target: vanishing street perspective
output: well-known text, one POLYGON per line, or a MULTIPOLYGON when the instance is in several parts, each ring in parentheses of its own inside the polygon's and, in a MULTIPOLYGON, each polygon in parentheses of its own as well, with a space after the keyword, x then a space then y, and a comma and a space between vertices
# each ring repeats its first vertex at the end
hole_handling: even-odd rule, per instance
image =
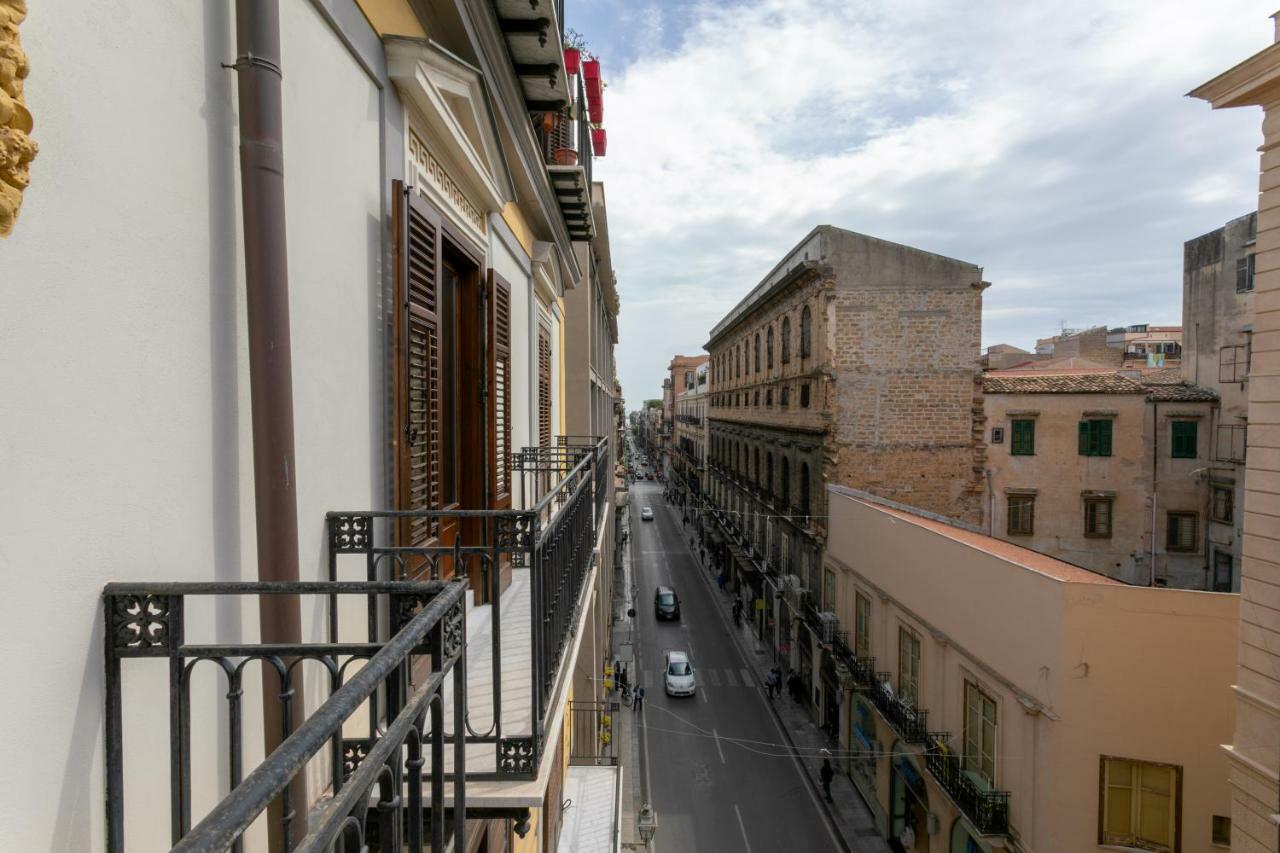
POLYGON ((0 0, 0 552, 5 740, 0 851, 242 853, 1280 853, 1280 11, 1249 0, 1210 3, 882 0, 0 0))

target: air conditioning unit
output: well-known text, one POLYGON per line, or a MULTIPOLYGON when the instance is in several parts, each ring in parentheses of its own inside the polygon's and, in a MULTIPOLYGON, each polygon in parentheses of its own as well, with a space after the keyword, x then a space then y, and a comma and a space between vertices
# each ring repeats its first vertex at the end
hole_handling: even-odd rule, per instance
POLYGON ((839 623, 837 615, 833 612, 829 611, 822 611, 818 613, 820 640, 823 644, 831 644, 834 640, 839 627, 839 623))

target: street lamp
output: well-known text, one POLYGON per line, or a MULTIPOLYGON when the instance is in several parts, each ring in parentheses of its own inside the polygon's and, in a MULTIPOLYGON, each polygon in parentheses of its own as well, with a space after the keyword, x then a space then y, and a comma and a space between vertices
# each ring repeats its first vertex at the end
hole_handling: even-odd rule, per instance
POLYGON ((657 814, 651 806, 647 803, 642 806, 640 811, 637 823, 637 828, 641 839, 647 847, 657 832, 658 824, 657 814))

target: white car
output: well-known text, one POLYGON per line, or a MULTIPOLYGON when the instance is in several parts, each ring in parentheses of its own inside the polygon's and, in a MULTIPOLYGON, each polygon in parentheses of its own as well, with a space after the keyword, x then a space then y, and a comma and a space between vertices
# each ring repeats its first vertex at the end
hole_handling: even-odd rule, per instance
POLYGON ((644 506, 641 511, 641 517, 642 521, 652 521, 654 518, 654 514, 652 508, 648 506, 644 506))
POLYGON ((666 653, 665 689, 668 696, 695 696, 696 688, 694 670, 686 653, 681 651, 670 651, 666 653))

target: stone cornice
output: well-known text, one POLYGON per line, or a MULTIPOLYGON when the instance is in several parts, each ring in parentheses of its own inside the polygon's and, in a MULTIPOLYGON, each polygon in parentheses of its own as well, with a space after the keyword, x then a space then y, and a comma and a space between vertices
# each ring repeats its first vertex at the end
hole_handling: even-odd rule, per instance
POLYGON ((1280 101, 1280 44, 1273 44, 1225 72, 1189 92, 1188 96, 1208 101, 1215 109, 1255 105, 1266 106, 1280 101))

